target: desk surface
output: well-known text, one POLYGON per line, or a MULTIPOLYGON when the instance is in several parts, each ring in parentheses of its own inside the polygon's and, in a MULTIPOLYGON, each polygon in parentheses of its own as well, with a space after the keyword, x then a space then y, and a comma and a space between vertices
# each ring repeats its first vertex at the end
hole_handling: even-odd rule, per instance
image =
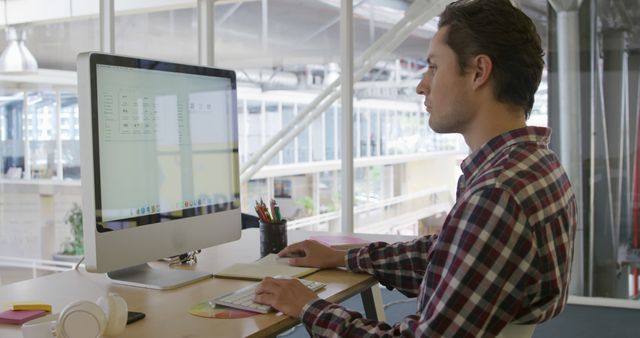
MULTIPOLYGON (((188 310, 192 305, 211 298, 228 293, 254 282, 228 279, 212 278, 173 290, 162 291, 119 285, 112 282, 103 274, 88 273, 81 268, 77 271, 69 271, 0 287, 0 308, 13 301, 40 301, 52 304, 54 313, 58 313, 68 304, 74 301, 87 300, 93 301, 109 292, 118 293, 126 300, 131 311, 140 311, 146 313, 146 318, 128 326, 120 337, 201 337, 222 336, 226 337, 269 336, 282 331, 296 324, 297 320, 284 316, 278 316, 274 313, 239 319, 214 319, 197 317, 189 314, 188 310)), ((234 263, 255 261, 259 256, 259 234, 257 229, 248 229, 243 231, 241 240, 209 248, 199 255, 197 264, 190 268, 210 272, 217 272, 234 263)), ((304 278, 325 283, 328 286, 319 292, 319 296, 334 302, 340 302, 368 289, 377 282, 371 275, 350 273, 339 269, 329 269, 319 271, 304 278)), ((20 326, 0 324, 0 338, 21 337, 20 326)), ((358 235, 362 238, 391 242, 411 239, 406 236, 374 235, 358 235)), ((327 234, 304 231, 288 231, 289 243, 297 242, 315 234, 327 234)))

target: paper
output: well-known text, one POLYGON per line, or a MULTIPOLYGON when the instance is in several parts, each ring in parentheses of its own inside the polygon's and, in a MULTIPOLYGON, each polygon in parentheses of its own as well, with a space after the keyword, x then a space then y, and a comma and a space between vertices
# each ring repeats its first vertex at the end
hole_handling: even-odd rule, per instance
POLYGON ((326 235, 324 236, 320 235, 318 236, 313 236, 309 237, 310 240, 314 240, 319 242, 324 245, 329 246, 336 249, 345 250, 362 247, 371 242, 357 237, 342 235, 326 235))
POLYGON ((47 315, 46 311, 37 310, 33 311, 17 311, 9 310, 4 312, 0 313, 0 323, 9 324, 20 325, 30 320, 47 315))
POLYGON ((213 275, 217 277, 256 280, 261 280, 266 277, 284 276, 294 278, 302 277, 310 274, 320 269, 317 268, 301 267, 292 266, 288 265, 288 259, 282 259, 278 258, 277 254, 270 254, 252 263, 237 263, 213 275))
POLYGON ((24 311, 28 310, 32 311, 39 310, 43 311, 50 312, 52 311, 52 307, 50 304, 35 302, 16 302, 11 304, 10 310, 19 311, 24 311))
POLYGON ((254 312, 235 309, 227 307, 221 306, 215 304, 210 301, 206 301, 194 305, 189 309, 189 313, 196 316, 208 318, 225 319, 231 319, 244 318, 258 315, 261 313, 254 312))

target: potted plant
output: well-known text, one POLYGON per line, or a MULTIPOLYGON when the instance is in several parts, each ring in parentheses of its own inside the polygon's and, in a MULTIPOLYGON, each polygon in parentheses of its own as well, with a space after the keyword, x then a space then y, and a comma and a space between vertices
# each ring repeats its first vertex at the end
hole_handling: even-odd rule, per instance
POLYGON ((67 213, 65 217, 65 224, 69 224, 72 238, 67 238, 62 244, 62 249, 59 253, 54 255, 54 260, 78 262, 84 253, 83 235, 82 210, 78 204, 74 203, 72 208, 67 213))

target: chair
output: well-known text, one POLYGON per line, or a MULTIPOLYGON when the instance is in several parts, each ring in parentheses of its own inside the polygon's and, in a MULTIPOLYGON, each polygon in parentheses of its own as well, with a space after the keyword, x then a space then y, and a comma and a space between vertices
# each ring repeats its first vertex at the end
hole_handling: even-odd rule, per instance
POLYGON ((536 324, 526 325, 520 325, 511 323, 506 326, 495 338, 531 338, 535 329, 537 325, 536 324))
POLYGON ((248 214, 242 213, 241 215, 241 219, 242 229, 252 228, 256 228, 260 227, 258 222, 259 218, 255 216, 248 214))

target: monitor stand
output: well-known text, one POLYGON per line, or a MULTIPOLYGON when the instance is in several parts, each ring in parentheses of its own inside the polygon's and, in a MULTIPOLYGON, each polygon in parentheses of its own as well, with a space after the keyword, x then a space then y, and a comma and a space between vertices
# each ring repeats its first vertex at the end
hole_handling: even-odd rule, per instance
POLYGON ((110 279, 117 283, 131 286, 163 290, 172 289, 212 277, 212 273, 190 270, 166 269, 161 269, 153 268, 147 264, 142 264, 132 267, 108 272, 107 275, 110 279))

